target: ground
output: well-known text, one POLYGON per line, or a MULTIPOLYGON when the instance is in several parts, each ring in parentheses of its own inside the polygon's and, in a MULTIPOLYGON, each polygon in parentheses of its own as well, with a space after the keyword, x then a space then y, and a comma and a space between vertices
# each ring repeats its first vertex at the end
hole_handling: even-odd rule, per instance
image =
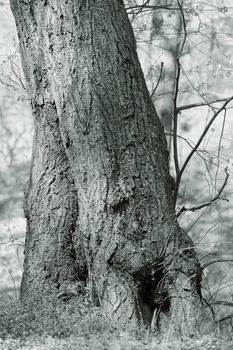
MULTIPOLYGON (((36 350, 83 349, 116 350, 141 349, 152 350, 183 349, 192 350, 199 349, 204 350, 233 349, 233 343, 231 336, 232 328, 230 322, 221 325, 221 329, 216 328, 211 318, 205 321, 202 328, 203 334, 196 334, 193 339, 181 339, 177 340, 161 339, 157 335, 153 335, 146 329, 120 329, 115 327, 105 314, 104 316, 99 309, 93 306, 88 295, 82 297, 80 303, 69 305, 62 300, 60 307, 54 307, 53 301, 38 307, 38 312, 36 316, 28 310, 22 310, 17 302, 22 272, 23 256, 23 244, 25 228, 25 220, 20 218, 9 219, 5 218, 0 225, 0 297, 0 350, 36 350)), ((223 310, 223 315, 230 313, 231 309, 223 310)), ((230 300, 230 294, 226 300, 230 300)), ((169 329, 167 336, 169 338, 169 329)))

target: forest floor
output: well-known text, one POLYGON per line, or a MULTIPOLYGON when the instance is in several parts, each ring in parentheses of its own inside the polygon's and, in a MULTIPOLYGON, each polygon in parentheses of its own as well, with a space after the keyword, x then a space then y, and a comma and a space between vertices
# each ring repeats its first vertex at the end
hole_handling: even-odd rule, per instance
POLYGON ((211 337, 206 337, 199 339, 192 340, 186 339, 182 341, 177 341, 169 342, 165 341, 159 342, 156 339, 148 341, 142 340, 137 340, 125 335, 118 337, 112 336, 90 336, 90 339, 79 337, 71 336, 65 339, 61 339, 49 337, 45 338, 39 338, 31 337, 23 341, 21 340, 14 340, 10 339, 0 342, 0 349, 3 350, 47 350, 90 350, 88 349, 97 350, 137 350, 141 349, 150 350, 233 350, 233 342, 211 337))
MULTIPOLYGON (((83 299, 83 306, 77 305, 66 306, 60 308, 56 308, 52 305, 39 306, 35 316, 30 310, 22 311, 17 302, 22 271, 23 257, 23 243, 25 228, 25 220, 20 218, 13 220, 0 221, 0 350, 85 350, 89 349, 98 350, 135 350, 139 349, 152 350, 233 350, 233 339, 231 321, 229 319, 225 330, 215 330, 213 334, 203 335, 198 334, 192 339, 185 338, 176 340, 162 339, 152 335, 145 329, 130 330, 126 328, 120 330, 115 327, 107 317, 100 312, 98 308, 93 307, 88 299, 83 299)), ((228 309, 226 314, 230 314, 228 309)))
MULTIPOLYGON (((147 328, 131 328, 125 325, 120 328, 115 325, 98 307, 94 307, 91 302, 84 298, 80 301, 75 300, 68 303, 63 302, 59 305, 55 305, 54 301, 38 304, 33 311, 29 308, 22 311, 22 307, 16 302, 9 299, 3 296, 0 300, 0 350, 91 350, 135 350, 139 349, 152 350, 233 350, 233 344, 232 327, 228 325, 225 329, 218 329, 209 327, 209 334, 196 333, 192 339, 185 337, 174 339, 169 338, 169 334, 166 334, 163 338, 157 334, 152 334, 147 328)), ((203 330, 208 326, 207 322, 200 328, 203 330)))

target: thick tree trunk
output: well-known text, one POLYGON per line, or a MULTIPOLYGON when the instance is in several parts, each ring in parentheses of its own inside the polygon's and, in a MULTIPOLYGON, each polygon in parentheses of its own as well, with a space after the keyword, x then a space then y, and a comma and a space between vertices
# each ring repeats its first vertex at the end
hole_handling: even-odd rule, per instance
POLYGON ((32 159, 32 166, 28 189, 26 194, 24 207, 27 220, 27 234, 26 238, 24 272, 23 279, 21 286, 21 296, 27 304, 41 297, 45 298, 55 291, 59 297, 63 294, 67 288, 74 290, 81 287, 80 282, 85 279, 85 265, 80 247, 77 243, 78 235, 76 227, 78 212, 78 208, 77 193, 68 160, 63 145, 58 127, 58 122, 55 104, 47 102, 45 106, 33 105, 33 109, 35 120, 35 128, 34 143, 32 159))
POLYGON ((41 297, 46 293, 59 293, 63 285, 77 283, 85 279, 91 283, 99 305, 117 321, 136 323, 141 320, 165 331, 169 326, 172 334, 182 332, 189 334, 195 330, 200 304, 200 267, 190 240, 178 227, 172 202, 172 191, 169 173, 165 137, 148 92, 137 56, 134 36, 122 0, 32 1, 11 0, 11 7, 16 20, 24 69, 28 83, 36 124, 34 165, 26 203, 28 225, 25 254, 25 265, 21 299, 27 301, 32 290, 37 291, 40 284, 44 287, 39 289, 41 297))

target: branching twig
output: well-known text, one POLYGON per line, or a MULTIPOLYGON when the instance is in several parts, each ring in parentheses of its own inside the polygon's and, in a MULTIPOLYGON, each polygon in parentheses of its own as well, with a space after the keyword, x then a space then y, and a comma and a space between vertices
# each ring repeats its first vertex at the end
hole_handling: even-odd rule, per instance
POLYGON ((229 315, 224 317, 216 321, 215 322, 215 323, 219 323, 227 320, 233 317, 233 314, 231 314, 229 315))
POLYGON ((140 5, 135 5, 126 7, 126 11, 131 10, 137 9, 141 9, 142 7, 146 9, 161 10, 159 9, 172 10, 179 10, 179 8, 175 7, 167 6, 149 5, 142 4, 140 5))
POLYGON ((225 102, 214 114, 213 117, 212 117, 199 138, 196 144, 191 151, 187 157, 176 179, 176 180, 173 197, 174 199, 174 203, 176 203, 177 197, 178 192, 181 179, 182 175, 188 164, 193 155, 196 151, 203 140, 209 129, 217 117, 227 106, 233 99, 233 96, 228 99, 225 102))
POLYGON ((149 3, 151 0, 147 0, 145 3, 140 6, 139 7, 138 11, 137 12, 133 14, 132 21, 138 16, 149 3))
POLYGON ((203 270, 207 267, 213 264, 218 263, 232 262, 233 264, 233 259, 218 259, 211 261, 203 265, 202 266, 202 270, 203 270))
POLYGON ((217 300, 215 300, 209 303, 212 305, 219 305, 233 307, 233 302, 225 301, 217 300))
POLYGON ((18 66, 14 61, 12 57, 11 56, 10 64, 11 62, 11 67, 12 71, 19 83, 19 84, 23 90, 27 91, 27 90, 23 82, 20 72, 20 70, 18 66), (17 73, 15 67, 16 67, 18 71, 17 73))
POLYGON ((208 102, 202 102, 190 104, 178 107, 177 108, 177 113, 182 112, 180 111, 185 110, 199 107, 204 106, 208 106, 212 104, 214 104, 220 102, 224 102, 230 98, 220 98, 222 99, 218 99, 208 102))
POLYGON ((209 206, 216 202, 218 199, 227 200, 227 199, 220 198, 221 195, 223 191, 227 184, 227 183, 229 176, 228 169, 226 166, 225 170, 226 176, 223 184, 221 188, 215 197, 211 200, 205 203, 201 204, 198 206, 196 206, 189 208, 182 207, 178 214, 177 213, 177 217, 180 216, 181 213, 189 211, 193 212, 209 206))

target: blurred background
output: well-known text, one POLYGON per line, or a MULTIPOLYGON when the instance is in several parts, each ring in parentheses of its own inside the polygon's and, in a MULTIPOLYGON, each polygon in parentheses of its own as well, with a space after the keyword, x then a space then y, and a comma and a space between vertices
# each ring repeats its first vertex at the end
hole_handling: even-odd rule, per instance
MULTIPOLYGON (((233 301, 233 222, 233 103, 227 100, 233 95, 233 37, 233 6, 230 0, 212 0, 212 2, 180 0, 126 0, 125 5, 135 33, 139 57, 150 93, 165 130, 170 157, 170 167, 172 176, 176 179, 178 162, 180 170, 203 133, 203 139, 185 168, 181 178, 179 191, 177 197, 177 212, 179 221, 183 229, 192 237, 200 258, 203 265, 208 265, 204 270, 203 293, 212 305, 217 318, 230 312, 233 305, 223 308, 225 301, 233 301)), ((11 13, 9 4, 6 0, 0 2, 0 295, 18 298, 23 265, 23 255, 26 226, 23 211, 23 195, 26 188, 29 175, 33 130, 33 122, 27 94, 27 90, 21 67, 18 41, 13 17, 11 13)))
POLYGON ((29 173, 33 128, 33 122, 23 78, 19 52, 18 42, 14 20, 8 2, 0 2, 0 294, 7 293, 12 297, 17 298, 22 273, 23 255, 25 231, 25 221, 23 211, 23 194, 26 186, 29 173))

